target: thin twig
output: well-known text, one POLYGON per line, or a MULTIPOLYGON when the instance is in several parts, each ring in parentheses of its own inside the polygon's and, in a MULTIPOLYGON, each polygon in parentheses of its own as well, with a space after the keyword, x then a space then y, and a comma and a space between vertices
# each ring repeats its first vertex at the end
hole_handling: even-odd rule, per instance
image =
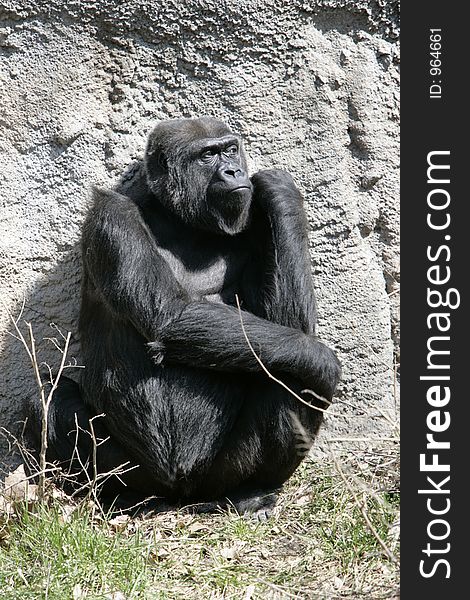
MULTIPOLYGON (((327 413, 327 409, 323 409, 307 402, 298 395, 283 382, 271 374, 255 351, 248 337, 243 321, 241 307, 239 301, 238 295, 235 295, 235 297, 239 313, 242 331, 248 346, 250 350, 261 367, 268 377, 282 387, 303 404, 310 408, 323 413, 327 413)), ((320 396, 309 390, 310 393, 323 402, 329 404, 328 400, 320 396)), ((328 414, 331 415, 330 411, 328 414)))
POLYGON ((38 498, 43 501, 45 493, 46 469, 47 464, 46 460, 48 427, 48 414, 53 395, 56 390, 64 368, 71 337, 71 332, 66 335, 64 349, 60 349, 62 353, 62 357, 59 369, 55 378, 52 377, 52 373, 50 367, 48 367, 50 378, 51 388, 46 398, 45 386, 40 373, 36 345, 31 322, 25 322, 28 332, 29 344, 19 327, 19 320, 23 312, 25 304, 24 298, 19 316, 16 320, 4 302, 2 302, 17 334, 15 337, 20 341, 26 351, 32 366, 35 380, 39 391, 42 411, 41 418, 41 437, 39 457, 39 461, 38 498))
POLYGON ((44 500, 45 486, 45 476, 44 472, 46 465, 46 456, 48 444, 47 440, 48 434, 48 418, 50 406, 64 368, 71 337, 71 332, 67 333, 64 349, 62 351, 62 359, 56 377, 50 380, 52 386, 46 399, 44 392, 44 386, 41 379, 37 363, 35 345, 32 330, 32 325, 28 323, 28 328, 30 332, 31 346, 33 350, 34 362, 34 367, 37 373, 38 383, 41 389, 42 414, 41 433, 41 441, 39 467, 42 473, 39 477, 38 494, 40 500, 44 500))
MULTIPOLYGON (((2 491, 2 495, 9 491, 9 490, 22 483, 26 483, 35 478, 42 473, 38 471, 26 477, 26 475, 19 480, 16 481, 12 484, 3 488, 2 491)), ((53 466, 47 468, 42 474, 57 472, 61 468, 53 466)))

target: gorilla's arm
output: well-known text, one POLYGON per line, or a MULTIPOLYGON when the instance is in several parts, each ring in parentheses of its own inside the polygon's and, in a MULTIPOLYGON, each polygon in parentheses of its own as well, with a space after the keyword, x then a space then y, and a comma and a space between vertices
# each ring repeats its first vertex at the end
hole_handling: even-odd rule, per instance
MULTIPOLYGON (((260 371, 260 367, 247 344, 242 329, 238 310, 229 306, 204 301, 191 302, 174 277, 165 261, 159 254, 155 240, 142 218, 138 208, 131 200, 119 194, 98 189, 95 193, 95 203, 84 226, 83 235, 83 261, 97 293, 116 318, 129 321, 151 344, 158 358, 192 366, 232 371, 260 371)), ((339 372, 334 354, 325 346, 300 330, 282 326, 242 310, 241 316, 248 337, 266 367, 274 372, 285 372, 299 378, 307 384, 314 382, 317 392, 331 396, 339 372)))
POLYGON ((158 252, 156 242, 143 219, 137 206, 127 197, 115 192, 94 188, 94 203, 83 226, 82 239, 82 256, 84 267, 93 285, 94 292, 116 319, 130 321, 140 334, 149 341, 155 340, 161 327, 173 319, 179 307, 181 311, 188 300, 187 295, 178 283, 158 252))
POLYGON ((254 188, 254 200, 261 212, 265 231, 259 237, 259 252, 262 259, 258 262, 262 265, 261 282, 261 289, 257 300, 258 308, 256 312, 268 320, 309 333, 315 333, 316 310, 307 240, 307 226, 302 197, 289 173, 281 170, 262 170, 252 177, 254 188))
MULTIPOLYGON (((240 312, 234 307, 202 301, 189 303, 176 319, 160 330, 159 339, 162 343, 162 354, 169 360, 190 365, 228 371, 260 371, 261 368, 248 345, 241 326, 241 318, 247 336, 264 366, 274 373, 287 373, 295 376, 319 393, 330 398, 339 378, 339 365, 333 351, 310 335, 306 335, 299 330, 272 323, 245 311, 240 312)), ((152 346, 158 352, 161 345, 157 343, 152 346)))

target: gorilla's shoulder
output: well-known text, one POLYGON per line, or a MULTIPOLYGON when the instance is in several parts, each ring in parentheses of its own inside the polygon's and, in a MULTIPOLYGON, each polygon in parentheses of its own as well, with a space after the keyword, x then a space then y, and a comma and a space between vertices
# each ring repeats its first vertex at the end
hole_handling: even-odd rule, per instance
POLYGON ((120 193, 112 189, 93 186, 91 192, 91 204, 85 222, 88 228, 94 228, 104 226, 108 227, 112 223, 120 223, 124 222, 129 224, 142 218, 141 209, 133 198, 125 194, 120 193))
POLYGON ((92 205, 94 209, 123 206, 131 204, 135 204, 131 197, 125 194, 120 193, 115 190, 96 186, 92 186, 91 193, 92 205))

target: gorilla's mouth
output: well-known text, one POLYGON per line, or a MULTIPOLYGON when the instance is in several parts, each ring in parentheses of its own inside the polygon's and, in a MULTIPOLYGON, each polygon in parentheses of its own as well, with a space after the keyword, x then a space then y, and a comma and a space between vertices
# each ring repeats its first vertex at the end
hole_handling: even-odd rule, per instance
POLYGON ((239 186, 230 190, 230 193, 241 190, 249 190, 250 188, 251 187, 246 185, 242 185, 240 186, 239 186))

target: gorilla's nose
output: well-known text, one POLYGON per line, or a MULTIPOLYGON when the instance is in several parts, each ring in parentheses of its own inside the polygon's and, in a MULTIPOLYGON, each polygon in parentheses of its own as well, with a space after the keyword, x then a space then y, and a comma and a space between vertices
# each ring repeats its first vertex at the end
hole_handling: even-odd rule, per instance
POLYGON ((221 170, 222 171, 222 175, 227 178, 234 178, 243 177, 244 173, 242 169, 238 167, 232 166, 228 167, 226 167, 221 170))
POLYGON ((243 181, 248 179, 246 174, 243 169, 239 167, 234 165, 222 167, 219 171, 219 177, 225 182, 233 185, 234 181, 242 183, 243 181))

